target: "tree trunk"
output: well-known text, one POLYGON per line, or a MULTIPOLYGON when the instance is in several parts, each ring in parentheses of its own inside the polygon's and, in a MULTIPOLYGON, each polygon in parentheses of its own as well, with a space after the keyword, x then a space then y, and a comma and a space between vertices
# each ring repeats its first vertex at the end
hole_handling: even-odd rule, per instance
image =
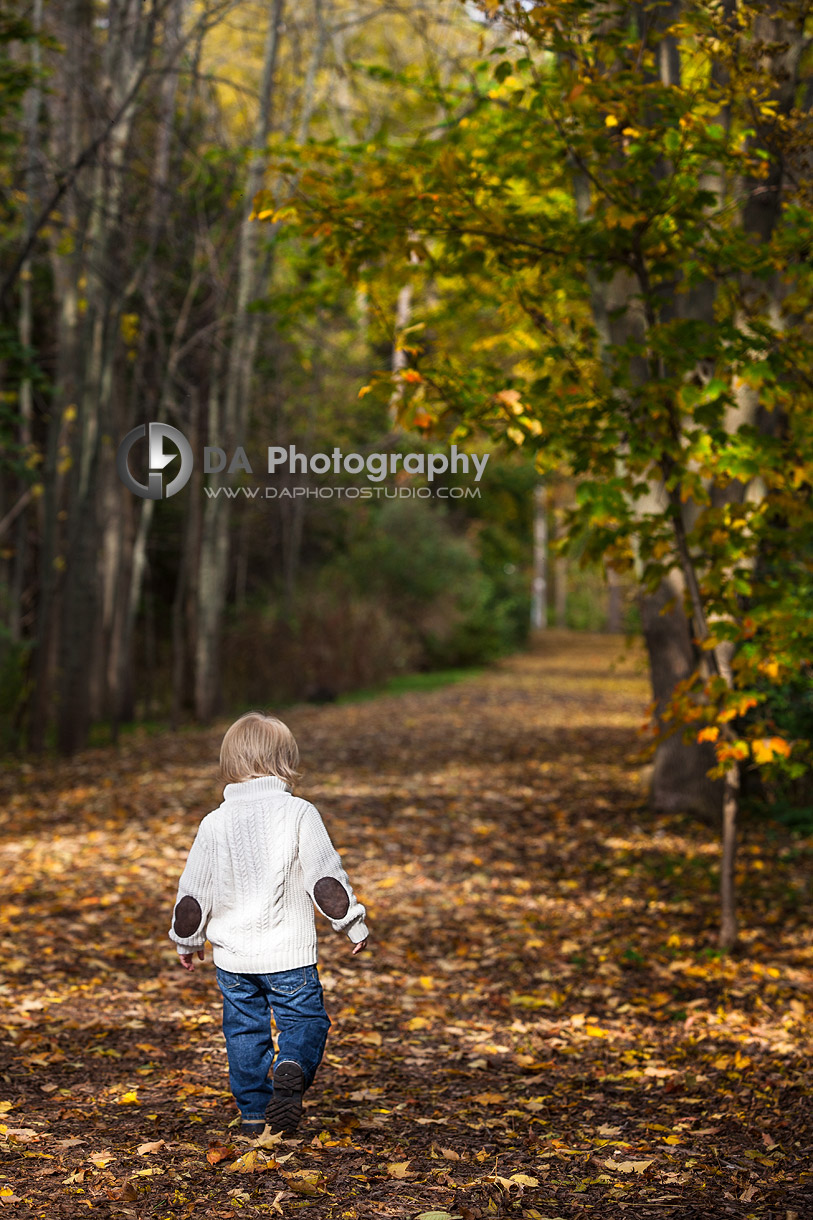
MULTIPOLYGON (((250 220, 254 198, 262 186, 268 138, 271 130, 272 107, 278 51, 281 38, 284 0, 271 0, 260 96, 260 107, 252 144, 252 154, 247 174, 238 260, 237 298, 232 330, 222 418, 213 421, 210 409, 209 443, 220 444, 228 453, 244 441, 260 316, 248 311, 260 288, 258 248, 259 238, 256 222, 250 220)), ((195 669, 195 712, 199 720, 209 720, 220 704, 220 660, 222 624, 227 589, 231 504, 228 498, 216 497, 205 502, 199 564, 195 669)))
MULTIPOLYGON (((664 581, 657 594, 639 598, 643 632, 650 663, 650 672, 656 719, 661 724, 661 716, 678 682, 686 679, 696 670, 697 656, 688 622, 683 609, 683 583, 676 573, 668 581, 664 581)), ((715 825, 720 815, 722 788, 720 781, 709 780, 707 772, 717 763, 713 746, 707 743, 687 745, 678 733, 661 739, 655 753, 650 795, 652 805, 659 813, 690 812, 715 825)))
POLYGON ((606 569, 607 591, 607 603, 606 632, 613 634, 621 633, 623 626, 622 587, 617 572, 609 565, 606 569))
POLYGON ((534 490, 533 570, 531 608, 531 628, 538 631, 547 628, 548 546, 547 499, 544 483, 539 483, 534 490))
POLYGON ((739 805, 740 775, 740 765, 736 763, 728 769, 725 777, 723 803, 722 848, 720 893, 721 899, 721 916, 719 936, 719 947, 727 953, 734 947, 737 939, 735 869, 737 821, 739 805))

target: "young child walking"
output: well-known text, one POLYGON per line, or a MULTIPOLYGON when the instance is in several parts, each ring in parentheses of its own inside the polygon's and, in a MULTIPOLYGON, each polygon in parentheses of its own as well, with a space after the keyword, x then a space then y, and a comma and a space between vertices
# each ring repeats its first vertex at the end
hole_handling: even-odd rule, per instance
POLYGON ((180 879, 170 934, 185 969, 194 971, 194 954, 203 960, 205 939, 211 942, 217 980, 223 996, 223 1030, 227 1046, 230 1087, 240 1110, 244 1134, 259 1135, 267 1122, 273 1131, 294 1132, 301 1115, 303 1093, 312 1083, 324 1051, 330 1021, 325 1009, 317 968, 317 941, 313 904, 329 919, 334 930, 348 934, 355 955, 365 948, 368 935, 365 908, 357 900, 316 807, 292 795, 299 759, 297 744, 289 728, 275 717, 253 712, 240 717, 224 734, 219 761, 226 784, 223 803, 202 820, 180 879), (277 1029, 278 1055, 271 1080, 274 1051, 270 1022, 272 1012, 277 1029))

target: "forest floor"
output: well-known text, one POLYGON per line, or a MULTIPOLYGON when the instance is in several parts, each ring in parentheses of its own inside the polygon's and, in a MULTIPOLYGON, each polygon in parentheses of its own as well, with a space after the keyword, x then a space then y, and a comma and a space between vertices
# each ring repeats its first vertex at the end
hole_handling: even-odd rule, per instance
POLYGON ((258 1144, 240 1136, 227 1080, 219 998, 210 959, 191 976, 181 971, 167 933, 178 878, 199 820, 221 800, 216 761, 222 729, 145 735, 73 759, 7 764, 0 773, 3 958, 0 969, 0 1214, 66 1220, 87 1215, 144 1220, 306 1214, 320 1218, 418 1217, 621 1217, 813 1217, 813 1107, 811 1099, 813 940, 807 914, 812 843, 767 822, 745 824, 738 865, 742 948, 728 959, 716 953, 718 834, 686 817, 653 817, 645 808, 640 756, 648 688, 641 655, 619 639, 551 633, 537 648, 451 687, 338 706, 293 708, 286 717, 299 738, 306 774, 299 791, 319 807, 370 919, 370 948, 357 958, 320 916, 320 972, 334 1028, 296 1139, 258 1144))

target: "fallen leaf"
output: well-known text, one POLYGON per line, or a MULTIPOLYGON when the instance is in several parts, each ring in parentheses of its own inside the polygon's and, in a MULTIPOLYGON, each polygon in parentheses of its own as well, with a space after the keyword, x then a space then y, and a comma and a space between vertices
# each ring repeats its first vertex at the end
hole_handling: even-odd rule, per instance
POLYGON ((603 1163, 609 1168, 624 1173, 643 1173, 648 1167, 654 1163, 654 1160, 622 1161, 607 1160, 603 1163))
POLYGON ((396 1162, 387 1164, 387 1172, 388 1176, 398 1179, 402 1179, 408 1177, 408 1167, 411 1162, 409 1160, 401 1162, 396 1162))
POLYGON ((206 1157, 209 1164, 214 1165, 227 1158, 235 1155, 237 1149, 232 1145, 223 1145, 211 1144, 207 1152, 206 1157))
POLYGON ((227 1172, 247 1173, 256 1172, 262 1172, 277 1165, 277 1161, 266 1159, 261 1150, 255 1147, 243 1154, 227 1167, 227 1172))
POLYGON ((144 1143, 138 1146, 136 1151, 138 1155, 146 1155, 152 1153, 158 1152, 166 1146, 166 1142, 163 1139, 153 1142, 144 1143))
POLYGON ((102 1168, 115 1159, 114 1154, 106 1151, 102 1151, 90 1154, 87 1158, 98 1168, 102 1168))
POLYGON ((300 1170, 282 1174, 290 1189, 299 1194, 314 1196, 318 1194, 324 1180, 322 1175, 318 1171, 310 1170, 300 1170))

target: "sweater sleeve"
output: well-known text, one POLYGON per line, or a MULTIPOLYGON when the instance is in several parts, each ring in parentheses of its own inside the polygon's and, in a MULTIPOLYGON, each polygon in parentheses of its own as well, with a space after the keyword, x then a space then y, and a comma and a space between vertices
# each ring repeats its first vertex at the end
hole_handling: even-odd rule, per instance
POLYGON ((306 889, 319 911, 328 919, 336 932, 344 931, 354 944, 367 938, 366 909, 356 898, 337 852, 331 841, 320 815, 313 805, 303 801, 303 811, 299 823, 298 852, 306 889))
POLYGON ((213 894, 213 862, 210 836, 204 819, 199 828, 180 879, 169 937, 176 943, 179 954, 189 954, 203 948, 206 938, 206 926, 212 910, 213 894))

